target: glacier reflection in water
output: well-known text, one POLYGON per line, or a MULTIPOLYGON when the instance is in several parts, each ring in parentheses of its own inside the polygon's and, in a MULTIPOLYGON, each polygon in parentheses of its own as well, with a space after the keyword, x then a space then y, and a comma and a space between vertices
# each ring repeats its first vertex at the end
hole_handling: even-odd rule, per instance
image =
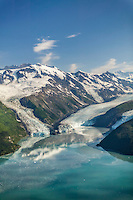
POLYGON ((100 105, 89 106, 83 110, 87 112, 79 111, 78 113, 71 116, 63 122, 62 126, 70 125, 70 132, 64 133, 61 135, 47 137, 42 140, 38 137, 29 137, 21 142, 22 146, 20 149, 11 156, 10 155, 4 163, 4 158, 0 158, 0 199, 4 200, 8 199, 12 200, 17 199, 17 200, 28 199, 33 200, 50 199, 48 200, 57 199, 87 199, 96 200, 103 199, 114 200, 118 199, 125 200, 133 199, 133 163, 125 161, 124 160, 132 161, 132 156, 129 157, 116 155, 111 155, 105 151, 88 146, 85 144, 95 144, 96 140, 102 139, 105 130, 81 126, 83 122, 96 116, 107 110, 112 106, 114 106, 124 101, 132 99, 133 95, 123 97, 111 102, 100 105), (82 114, 85 113, 85 116, 82 114))
POLYGON ((132 199, 133 195, 133 163, 126 162, 118 159, 112 156, 108 153, 85 145, 70 145, 52 156, 46 158, 42 160, 35 161, 26 157, 22 158, 21 155, 18 159, 12 157, 7 161, 0 165, 0 170, 1 174, 0 179, 0 199, 4 200, 8 199, 12 200, 17 199, 17 200, 28 199, 32 200, 49 199, 49 200, 56 199, 94 199, 98 200, 103 198, 111 200, 121 199, 122 200, 127 200, 132 199))

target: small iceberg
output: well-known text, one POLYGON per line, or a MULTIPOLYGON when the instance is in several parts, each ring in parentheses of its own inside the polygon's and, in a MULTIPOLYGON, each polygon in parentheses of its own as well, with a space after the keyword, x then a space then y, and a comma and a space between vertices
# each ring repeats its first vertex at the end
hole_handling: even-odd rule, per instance
POLYGON ((35 134, 35 132, 31 135, 34 137, 44 137, 46 135, 42 132, 36 132, 35 134))

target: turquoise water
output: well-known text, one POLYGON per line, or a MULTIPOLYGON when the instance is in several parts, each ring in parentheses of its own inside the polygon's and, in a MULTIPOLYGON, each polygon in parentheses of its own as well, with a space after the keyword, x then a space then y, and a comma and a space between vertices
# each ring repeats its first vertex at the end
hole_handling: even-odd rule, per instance
POLYGON ((54 136, 46 139, 34 146, 32 145, 40 139, 40 138, 29 137, 21 141, 21 148, 11 156, 3 158, 0 158, 0 200, 74 200, 133 200, 133 156, 123 156, 118 154, 110 153, 97 148, 92 148, 104 137, 104 130, 93 127, 87 127, 81 126, 88 120, 90 120, 99 115, 105 112, 112 107, 113 107, 132 98, 132 95, 127 95, 110 102, 89 106, 71 116, 63 121, 63 126, 59 127, 64 131, 64 126, 69 133, 70 134, 54 136), (71 132, 70 133, 68 124, 72 126, 71 132), (72 144, 74 143, 80 143, 81 144, 72 144), (72 132, 73 128, 75 132, 72 132), (87 146, 89 145, 93 146, 93 147, 87 146))
POLYGON ((72 199, 81 199, 100 200, 104 199, 113 200, 129 200, 133 199, 133 168, 132 157, 123 156, 119 159, 102 150, 93 148, 86 145, 82 146, 78 145, 71 145, 46 159, 36 161, 27 157, 21 157, 21 154, 18 154, 9 158, 9 159, 5 161, 1 159, 0 162, 0 193, 0 199, 3 200, 47 200, 65 199, 63 200, 72 199), (128 161, 123 161, 127 159, 128 161))

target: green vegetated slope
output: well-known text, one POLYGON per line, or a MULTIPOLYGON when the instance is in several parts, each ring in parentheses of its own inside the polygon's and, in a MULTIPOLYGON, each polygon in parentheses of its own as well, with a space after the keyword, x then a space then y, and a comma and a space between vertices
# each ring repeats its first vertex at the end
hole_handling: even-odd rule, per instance
POLYGON ((109 151, 115 152, 126 155, 133 155, 133 119, 123 124, 116 129, 114 130, 107 136, 102 140, 98 146, 100 146, 106 150, 109 151))
MULTIPOLYGON (((53 88, 49 88, 52 86, 48 86, 44 88, 42 88, 42 92, 38 93, 37 95, 33 95, 26 97, 22 98, 20 101, 23 106, 30 108, 32 108, 35 116, 39 118, 42 122, 49 123, 47 124, 52 125, 55 123, 59 121, 78 110, 79 108, 83 108, 84 106, 77 101, 70 95, 68 95, 64 93, 62 93, 55 87, 53 91, 53 88), (49 93, 47 92, 48 90, 49 92, 49 93)), ((90 96, 88 98, 82 97, 81 101, 84 101, 86 104, 87 105, 94 103, 94 99, 90 96)))
POLYGON ((126 102, 115 107, 106 112, 105 114, 101 115, 94 120, 96 120, 93 126, 100 127, 104 127, 111 128, 111 126, 117 122, 117 121, 121 119, 123 113, 125 112, 133 109, 133 100, 126 102))
POLYGON ((14 152, 15 150, 19 148, 18 142, 22 137, 26 136, 26 132, 22 126, 22 124, 16 120, 16 116, 14 112, 10 109, 5 106, 0 102, 0 155, 3 155, 14 152))

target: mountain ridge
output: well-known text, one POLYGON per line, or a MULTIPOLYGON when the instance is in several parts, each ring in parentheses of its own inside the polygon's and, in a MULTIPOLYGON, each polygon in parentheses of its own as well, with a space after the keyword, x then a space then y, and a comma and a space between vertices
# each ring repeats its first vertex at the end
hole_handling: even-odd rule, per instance
MULTIPOLYGON (((80 70, 75 73, 65 72, 61 70, 54 66, 50 66, 42 65, 38 63, 33 65, 29 64, 22 64, 21 66, 11 67, 13 69, 9 69, 9 67, 0 70, 0 94, 1 92, 0 100, 8 107, 15 110, 22 122, 28 126, 28 132, 33 135, 33 129, 26 119, 26 115, 28 118, 30 112, 30 119, 31 121, 32 112, 40 120, 47 125, 52 125, 61 120, 65 117, 82 108, 91 104, 105 102, 124 94, 133 93, 133 81, 119 78, 114 74, 109 72, 106 72, 99 75, 87 73, 80 70), (23 110, 23 118, 21 112, 23 110)), ((37 126, 34 130, 38 131, 37 126)), ((41 131, 44 129, 42 127, 41 131)))
POLYGON ((7 107, 15 111, 18 117, 26 128, 27 132, 32 136, 37 135, 49 135, 50 133, 55 134, 59 133, 58 130, 58 126, 61 120, 80 109, 92 104, 95 104, 108 101, 124 94, 128 94, 133 93, 133 80, 126 79, 118 77, 113 73, 107 72, 100 74, 92 74, 84 72, 80 70, 75 73, 65 72, 61 70, 54 66, 50 66, 42 65, 38 63, 33 65, 29 64, 23 64, 19 66, 13 66, 9 67, 7 66, 3 69, 0 70, 0 101, 7 107))

